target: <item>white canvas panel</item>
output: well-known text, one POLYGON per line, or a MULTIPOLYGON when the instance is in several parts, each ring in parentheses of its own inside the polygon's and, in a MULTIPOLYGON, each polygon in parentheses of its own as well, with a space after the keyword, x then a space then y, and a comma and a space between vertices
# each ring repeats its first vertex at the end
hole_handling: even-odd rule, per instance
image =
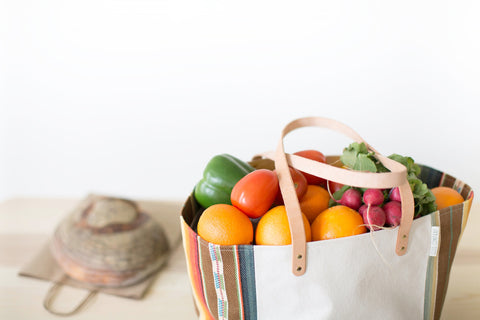
POLYGON ((254 246, 258 319, 423 319, 423 313, 426 271, 430 248, 431 218, 427 216, 414 221, 410 234, 408 252, 403 256, 396 256, 395 249, 397 230, 383 230, 345 238, 312 242, 307 244, 307 272, 298 278, 291 273, 291 246, 254 246))

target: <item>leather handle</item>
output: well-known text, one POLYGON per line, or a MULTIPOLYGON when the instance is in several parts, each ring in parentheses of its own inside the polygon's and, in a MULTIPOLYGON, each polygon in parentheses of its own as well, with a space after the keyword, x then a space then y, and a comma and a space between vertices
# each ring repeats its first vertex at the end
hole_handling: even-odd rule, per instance
POLYGON ((77 313, 86 306, 86 304, 99 292, 96 290, 90 290, 86 296, 71 310, 67 311, 58 311, 53 308, 53 303, 56 297, 66 278, 65 274, 59 282, 55 282, 53 286, 49 290, 46 295, 44 299, 43 305, 46 310, 55 315, 60 316, 69 316, 73 315, 77 313))
POLYGON ((349 127, 335 120, 321 117, 307 117, 291 121, 283 130, 276 152, 263 154, 268 158, 275 160, 275 166, 279 181, 280 189, 284 200, 291 232, 292 242, 292 274, 299 276, 304 274, 306 270, 306 239, 300 205, 295 190, 292 178, 288 167, 292 166, 302 171, 330 180, 353 186, 372 188, 386 188, 399 187, 402 205, 402 216, 397 236, 396 251, 397 255, 402 255, 406 253, 408 242, 408 237, 414 214, 414 201, 412 192, 407 179, 407 170, 405 166, 380 154, 349 127), (391 172, 383 173, 362 172, 342 169, 298 156, 286 154, 283 142, 286 135, 295 130, 304 127, 318 127, 327 128, 345 135, 359 143, 363 142, 369 150, 375 152, 375 157, 391 172))

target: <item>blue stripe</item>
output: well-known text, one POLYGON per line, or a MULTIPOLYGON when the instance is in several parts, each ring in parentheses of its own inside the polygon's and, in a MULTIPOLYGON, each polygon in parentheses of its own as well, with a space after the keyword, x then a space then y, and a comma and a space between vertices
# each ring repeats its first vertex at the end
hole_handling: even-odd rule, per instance
MULTIPOLYGON (((214 281, 215 288, 218 289, 220 288, 220 281, 219 276, 216 269, 212 267, 213 271, 214 281)), ((209 251, 212 261, 216 261, 215 249, 213 244, 209 243, 209 251)))
MULTIPOLYGON (((217 297, 217 310, 219 318, 227 318, 227 302, 222 299, 226 299, 226 296, 218 295, 220 290, 225 290, 225 286, 224 282, 223 274, 219 274, 218 270, 216 269, 216 265, 212 265, 212 268, 214 280, 214 284, 216 289, 217 297)), ((216 245, 209 243, 209 251, 212 262, 219 263, 221 263, 221 255, 218 251, 216 245)))
POLYGON ((257 309, 255 275, 254 253, 253 248, 255 246, 243 245, 239 245, 238 249, 240 268, 241 283, 242 289, 242 294, 244 313, 246 320, 257 320, 257 309))
POLYGON ((442 178, 443 174, 444 173, 440 171, 430 167, 422 165, 419 165, 421 169, 420 175, 417 177, 423 182, 427 185, 429 189, 436 187, 438 187, 442 178))

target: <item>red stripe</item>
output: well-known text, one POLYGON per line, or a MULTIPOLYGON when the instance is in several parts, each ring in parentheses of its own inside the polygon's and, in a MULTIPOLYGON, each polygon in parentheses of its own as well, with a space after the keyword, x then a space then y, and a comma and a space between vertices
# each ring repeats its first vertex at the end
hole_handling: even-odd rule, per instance
POLYGON ((187 254, 187 266, 189 269, 192 277, 191 281, 193 293, 196 297, 197 302, 202 305, 196 307, 201 308, 200 313, 201 315, 205 315, 209 319, 214 319, 210 313, 208 308, 206 302, 203 290, 203 286, 199 263, 198 248, 198 241, 196 233, 189 227, 184 223, 185 234, 187 238, 186 240, 187 244, 186 248, 187 254))
POLYGON ((234 249, 236 261, 237 270, 238 282, 238 286, 240 302, 240 306, 239 306, 242 310, 241 315, 242 313, 242 319, 244 320, 245 318, 244 306, 242 290, 241 275, 240 268, 240 264, 238 250, 238 246, 234 246, 234 249))

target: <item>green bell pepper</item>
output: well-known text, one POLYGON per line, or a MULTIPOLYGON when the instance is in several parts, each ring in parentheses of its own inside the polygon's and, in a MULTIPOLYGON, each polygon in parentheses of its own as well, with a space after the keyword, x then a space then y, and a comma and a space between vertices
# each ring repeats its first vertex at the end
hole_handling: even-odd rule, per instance
POLYGON ((221 154, 213 157, 208 163, 203 172, 203 178, 199 181, 195 187, 194 194, 196 200, 202 207, 206 208, 214 204, 224 203, 225 204, 231 204, 230 195, 235 184, 242 178, 249 173, 255 170, 252 166, 228 154, 221 154))

